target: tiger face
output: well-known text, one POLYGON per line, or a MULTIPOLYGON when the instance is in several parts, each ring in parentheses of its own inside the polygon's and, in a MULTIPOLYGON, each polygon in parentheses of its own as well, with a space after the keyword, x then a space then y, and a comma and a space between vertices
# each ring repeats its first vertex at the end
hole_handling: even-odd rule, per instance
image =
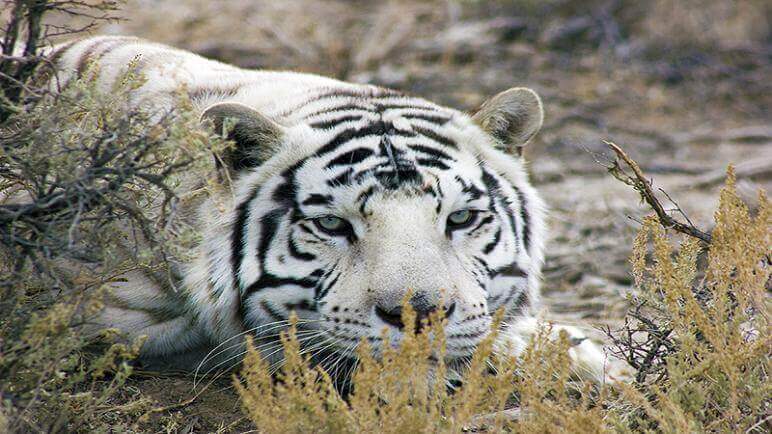
POLYGON ((219 103, 204 112, 219 129, 232 117, 230 135, 237 147, 223 159, 234 179, 234 205, 204 242, 209 262, 207 279, 215 286, 234 287, 238 310, 235 321, 244 330, 258 330, 271 324, 284 324, 293 310, 300 319, 299 327, 314 330, 317 348, 349 355, 364 338, 379 352, 384 328, 396 344, 407 328, 420 329, 425 318, 437 311, 446 318, 447 359, 467 358, 489 331, 493 312, 503 307, 513 322, 538 302, 538 281, 542 258, 543 204, 527 180, 519 150, 541 128, 542 110, 539 98, 531 90, 515 88, 493 97, 472 116, 385 89, 359 89, 322 92, 279 122, 238 103, 219 103), (418 319, 415 325, 402 323, 401 306, 406 293, 418 319))

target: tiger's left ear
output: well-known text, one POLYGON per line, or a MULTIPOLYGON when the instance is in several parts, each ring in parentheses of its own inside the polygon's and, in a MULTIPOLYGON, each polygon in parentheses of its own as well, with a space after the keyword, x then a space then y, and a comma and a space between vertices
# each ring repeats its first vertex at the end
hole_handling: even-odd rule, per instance
POLYGON ((235 146, 227 150, 220 158, 228 170, 236 172, 245 169, 257 167, 277 152, 281 145, 285 132, 284 127, 252 108, 240 103, 224 102, 214 104, 205 109, 201 115, 201 121, 211 120, 218 134, 227 134, 227 138, 235 142, 235 146), (230 120, 230 126, 225 122, 230 120), (224 131, 227 125, 229 131, 224 131))
POLYGON ((544 114, 540 97, 532 90, 528 88, 515 87, 500 93, 489 99, 480 106, 472 118, 484 131, 494 137, 501 150, 518 155, 522 155, 522 150, 532 137, 536 135, 542 126, 544 114))

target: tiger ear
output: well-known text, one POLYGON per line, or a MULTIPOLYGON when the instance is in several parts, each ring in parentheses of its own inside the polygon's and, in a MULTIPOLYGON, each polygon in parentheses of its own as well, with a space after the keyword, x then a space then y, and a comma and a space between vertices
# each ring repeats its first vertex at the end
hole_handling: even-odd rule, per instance
POLYGON ((269 158, 279 149, 285 132, 283 127, 254 109, 240 103, 223 102, 214 104, 205 109, 200 118, 202 122, 208 120, 212 121, 216 132, 235 142, 235 147, 228 149, 219 159, 230 170, 236 172, 244 169, 257 167, 269 158))
POLYGON ((472 118, 485 132, 489 134, 497 141, 500 148, 504 151, 521 155, 523 147, 535 136, 542 126, 544 114, 541 99, 534 91, 528 88, 515 87, 507 90, 496 95, 489 99, 480 106, 472 118))

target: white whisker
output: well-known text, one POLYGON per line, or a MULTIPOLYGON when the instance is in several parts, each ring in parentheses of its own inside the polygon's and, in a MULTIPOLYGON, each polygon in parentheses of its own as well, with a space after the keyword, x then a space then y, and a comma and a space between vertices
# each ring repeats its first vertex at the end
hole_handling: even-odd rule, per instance
MULTIPOLYGON (((224 360, 209 368, 201 377, 205 378, 213 371, 231 361, 237 358, 237 362, 227 369, 222 369, 222 371, 227 372, 233 368, 248 351, 244 350, 224 360)), ((273 349, 276 347, 282 347, 282 344, 280 340, 274 340, 258 346, 254 349, 262 353, 267 349, 273 349)), ((304 341, 312 339, 319 335, 322 332, 317 330, 308 330, 304 331, 298 332, 296 333, 304 337, 298 341, 304 341)), ((266 358, 270 356, 270 355, 263 357, 266 358)), ((274 351, 271 355, 275 353, 274 351)))
MULTIPOLYGON (((264 324, 245 330, 225 340, 211 350, 201 361, 198 365, 194 373, 193 388, 196 388, 198 381, 198 375, 200 370, 207 361, 211 358, 217 357, 224 352, 228 351, 236 346, 242 345, 244 342, 238 342, 218 351, 218 349, 230 341, 237 338, 245 335, 248 333, 255 332, 261 338, 265 338, 264 333, 279 328, 287 327, 291 324, 289 320, 282 320, 264 324)), ((304 320, 298 319, 297 325, 320 322, 323 320, 304 320)), ((205 376, 212 370, 210 369, 203 375, 205 376)))

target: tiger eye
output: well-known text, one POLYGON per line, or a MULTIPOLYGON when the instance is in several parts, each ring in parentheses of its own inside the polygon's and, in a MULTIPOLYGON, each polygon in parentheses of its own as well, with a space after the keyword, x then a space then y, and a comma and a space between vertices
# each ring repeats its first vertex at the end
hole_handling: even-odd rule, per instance
POLYGON ((469 223, 473 217, 473 211, 466 209, 463 210, 455 211, 448 216, 448 222, 452 225, 458 226, 459 225, 463 225, 469 223))
POLYGON ((339 217, 333 216, 324 216, 315 220, 321 228, 330 231, 337 231, 342 229, 345 225, 345 221, 339 217))

